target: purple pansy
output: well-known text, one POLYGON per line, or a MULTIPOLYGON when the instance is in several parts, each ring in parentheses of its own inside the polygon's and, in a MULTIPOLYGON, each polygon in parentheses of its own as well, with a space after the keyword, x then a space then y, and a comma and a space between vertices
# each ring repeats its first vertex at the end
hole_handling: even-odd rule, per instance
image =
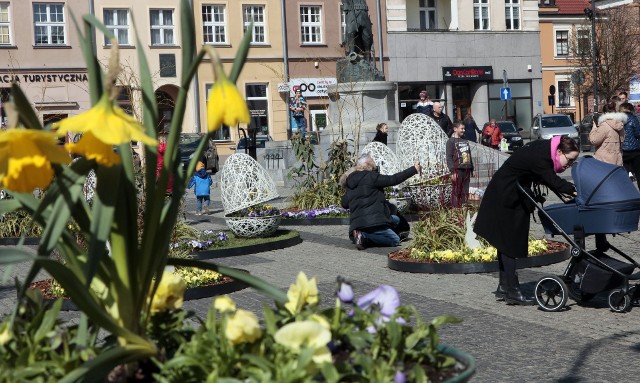
POLYGON ((377 305, 379 308, 382 315, 388 319, 396 312, 396 310, 400 305, 400 299, 398 293, 393 287, 386 285, 382 285, 357 300, 357 306, 364 310, 368 310, 373 305, 377 305))
POLYGON ((397 370, 394 377, 394 383, 406 383, 406 376, 404 372, 397 370))
POLYGON ((336 293, 339 299, 344 303, 349 303, 353 302, 354 296, 354 292, 351 284, 342 278, 340 276, 338 279, 338 289, 336 293))

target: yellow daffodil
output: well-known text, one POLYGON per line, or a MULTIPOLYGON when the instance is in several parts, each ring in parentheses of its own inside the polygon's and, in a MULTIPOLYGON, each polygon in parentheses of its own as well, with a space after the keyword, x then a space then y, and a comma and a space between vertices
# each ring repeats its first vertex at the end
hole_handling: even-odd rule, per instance
POLYGON ((274 338, 276 342, 286 347, 295 353, 299 353, 303 347, 313 348, 314 352, 313 361, 318 364, 332 361, 331 354, 326 346, 331 340, 331 332, 321 324, 315 321, 307 321, 295 322, 287 324, 281 328, 275 333, 274 338))
POLYGON ((257 317, 251 312, 240 309, 232 315, 228 320, 226 325, 225 334, 226 337, 230 343, 236 345, 242 343, 251 343, 260 338, 262 334, 257 317))
POLYGON ((290 313, 295 315, 300 312, 305 305, 314 305, 318 303, 318 291, 315 277, 310 280, 307 277, 303 272, 299 272, 296 283, 291 285, 287 293, 288 302, 284 305, 290 313))
POLYGON ((225 296, 218 297, 215 299, 214 304, 214 308, 221 313, 228 312, 226 311, 232 312, 236 310, 236 306, 234 301, 227 295, 223 295, 225 296))
POLYGON ((98 164, 106 166, 112 166, 120 163, 120 156, 114 152, 112 145, 106 144, 96 138, 91 132, 86 132, 77 143, 70 143, 65 145, 65 148, 70 152, 84 156, 90 160, 95 160, 98 164))
POLYGON ((9 323, 5 322, 0 328, 0 346, 3 346, 10 341, 13 337, 13 336, 9 323))
POLYGON ((246 102, 240 94, 234 84, 231 83, 224 75, 219 77, 210 91, 207 108, 207 117, 208 121, 207 125, 210 132, 215 131, 223 124, 229 126, 234 126, 240 123, 248 123, 250 120, 248 108, 246 102))
POLYGON ((27 129, 8 129, 0 133, 0 188, 18 192, 31 192, 36 188, 45 188, 50 184, 53 177, 53 170, 50 163, 66 164, 70 161, 70 157, 62 147, 58 145, 55 134, 46 131, 27 129))
POLYGON ((58 129, 59 134, 70 132, 83 133, 91 132, 98 141, 108 145, 118 145, 132 141, 139 141, 148 145, 157 145, 157 140, 148 136, 144 133, 144 129, 135 118, 125 113, 120 107, 116 106, 110 98, 108 93, 105 93, 97 104, 88 111, 76 116, 65 119, 53 125, 58 129))
POLYGON ((175 310, 181 308, 183 303, 183 296, 186 289, 186 286, 183 280, 176 274, 164 271, 160 283, 152 300, 151 309, 152 313, 170 310, 175 310))

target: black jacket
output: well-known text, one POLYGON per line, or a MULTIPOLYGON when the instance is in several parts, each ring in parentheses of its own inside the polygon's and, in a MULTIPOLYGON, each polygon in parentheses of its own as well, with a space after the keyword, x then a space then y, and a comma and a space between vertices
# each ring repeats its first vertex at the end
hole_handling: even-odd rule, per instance
POLYGON ((391 225, 390 211, 385 196, 384 188, 390 186, 398 185, 418 172, 413 166, 403 171, 392 175, 382 175, 376 171, 357 171, 348 176, 346 183, 346 192, 343 196, 341 202, 343 207, 350 210, 350 231, 357 229, 360 230, 378 226, 391 225))
POLYGON ((453 131, 453 124, 451 120, 446 114, 440 112, 440 116, 436 117, 433 112, 428 116, 435 120, 442 129, 447 135, 449 137, 452 135, 453 131))
POLYGON ((377 131, 375 136, 373 140, 384 144, 385 145, 387 145, 387 139, 388 135, 387 133, 383 133, 379 131, 377 131))
POLYGON ((571 195, 575 189, 573 184, 559 177, 554 171, 551 155, 551 147, 550 140, 536 140, 524 146, 509 157, 493 176, 487 187, 483 196, 474 227, 474 232, 481 236, 502 253, 513 258, 526 257, 528 252, 528 238, 530 222, 530 215, 533 211, 534 207, 531 201, 521 194, 517 188, 517 181, 526 189, 531 187, 533 183, 541 183, 558 192, 571 195))

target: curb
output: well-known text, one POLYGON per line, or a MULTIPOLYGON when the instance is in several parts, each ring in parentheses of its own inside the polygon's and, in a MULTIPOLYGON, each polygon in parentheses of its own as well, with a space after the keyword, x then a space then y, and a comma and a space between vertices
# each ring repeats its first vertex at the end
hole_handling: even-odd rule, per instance
POLYGON ((194 253, 193 259, 201 260, 205 260, 228 257, 246 255, 269 251, 282 249, 302 243, 302 239, 299 233, 294 237, 282 240, 265 243, 239 247, 207 250, 201 251, 194 253))

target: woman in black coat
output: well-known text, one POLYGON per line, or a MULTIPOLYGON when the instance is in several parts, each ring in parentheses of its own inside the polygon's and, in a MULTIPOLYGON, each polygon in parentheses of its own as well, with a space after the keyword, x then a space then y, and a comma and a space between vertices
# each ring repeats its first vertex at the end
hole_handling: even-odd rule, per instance
POLYGON ((347 190, 340 201, 343 207, 350 210, 350 233, 353 237, 354 242, 359 250, 363 250, 368 243, 384 246, 398 246, 400 242, 400 236, 392 229, 400 223, 400 218, 396 215, 392 215, 390 208, 385 196, 384 187, 397 185, 416 174, 421 170, 419 163, 401 172, 391 175, 383 175, 379 173, 373 158, 368 155, 364 155, 357 159, 356 165, 343 174, 340 179, 340 184, 347 190))
POLYGON ((533 183, 541 183, 560 194, 575 195, 575 189, 573 184, 559 177, 556 173, 561 173, 572 165, 579 156, 579 151, 575 142, 567 136, 557 136, 549 140, 540 140, 529 143, 510 156, 494 175, 485 191, 473 230, 498 250, 498 259, 500 271, 498 288, 495 294, 498 299, 504 299, 509 304, 534 304, 534 299, 522 295, 516 272, 516 258, 528 257, 528 238, 530 223, 530 215, 534 210, 534 204, 516 188, 517 182, 530 191, 533 183))
POLYGON ((381 144, 387 145, 388 129, 388 125, 385 123, 381 123, 376 126, 376 134, 373 140, 373 141, 383 143, 381 144))

